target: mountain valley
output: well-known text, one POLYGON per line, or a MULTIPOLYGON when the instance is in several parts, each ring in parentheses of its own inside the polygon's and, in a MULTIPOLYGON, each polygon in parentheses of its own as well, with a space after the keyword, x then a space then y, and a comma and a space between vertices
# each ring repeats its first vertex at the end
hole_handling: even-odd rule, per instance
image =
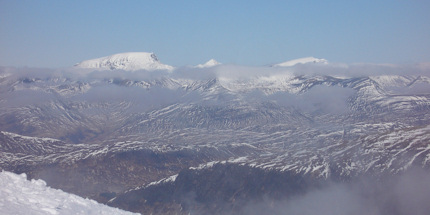
MULTIPOLYGON (((308 193, 328 187, 353 186, 362 178, 372 178, 378 189, 390 190, 377 181, 393 179, 392 184, 401 184, 406 175, 418 168, 426 178, 430 167, 430 70, 416 66, 354 65, 334 64, 323 59, 305 58, 278 64, 271 67, 250 67, 220 64, 214 60, 200 66, 175 68, 158 62, 158 58, 153 53, 125 53, 83 62, 74 67, 60 70, 0 67, 0 169, 20 174, 25 172, 29 178, 42 179, 51 187, 75 194, 126 210, 146 214, 250 214, 268 210, 281 215, 280 205, 308 193), (261 207, 253 209, 250 205, 262 203, 261 207)), ((377 208, 380 214, 395 214, 392 210, 377 208)), ((429 207, 420 204, 424 211, 429 207)))

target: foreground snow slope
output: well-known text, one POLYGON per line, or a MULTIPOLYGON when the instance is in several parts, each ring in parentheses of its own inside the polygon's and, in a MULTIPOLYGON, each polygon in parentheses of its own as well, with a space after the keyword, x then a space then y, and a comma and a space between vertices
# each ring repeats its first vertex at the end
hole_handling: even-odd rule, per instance
POLYGON ((54 189, 47 187, 45 182, 41 180, 34 180, 28 181, 25 174, 18 175, 10 172, 2 171, 4 172, 0 172, 0 214, 72 214, 134 214, 104 205, 98 203, 92 200, 87 199, 71 194, 66 193, 60 190, 54 189))

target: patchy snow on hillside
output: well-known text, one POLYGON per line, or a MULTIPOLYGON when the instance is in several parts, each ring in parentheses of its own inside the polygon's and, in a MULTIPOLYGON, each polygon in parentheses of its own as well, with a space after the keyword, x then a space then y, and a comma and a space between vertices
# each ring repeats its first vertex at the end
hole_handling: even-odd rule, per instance
POLYGON ((46 186, 46 183, 42 180, 34 180, 28 181, 25 174, 18 175, 10 172, 2 171, 0 174, 0 214, 31 214, 35 215, 42 214, 63 214, 133 214, 133 213, 110 207, 96 202, 96 201, 87 199, 55 189, 46 186))

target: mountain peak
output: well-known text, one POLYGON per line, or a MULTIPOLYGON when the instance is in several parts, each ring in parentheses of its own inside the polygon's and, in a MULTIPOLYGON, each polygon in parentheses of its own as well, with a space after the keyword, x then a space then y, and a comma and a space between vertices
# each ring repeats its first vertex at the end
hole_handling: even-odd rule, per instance
POLYGON ((142 52, 128 52, 126 53, 121 53, 99 58, 87 60, 81 62, 75 65, 75 67, 82 68, 96 69, 103 70, 118 70, 116 69, 132 71, 141 70, 171 70, 174 68, 168 65, 162 64, 154 53, 142 52))
POLYGON ((301 58, 288 61, 273 65, 273 67, 286 67, 293 66, 299 64, 315 63, 322 64, 326 64, 329 62, 325 59, 321 59, 313 57, 304 57, 306 58, 301 58))
POLYGON ((218 62, 214 59, 210 59, 210 60, 203 64, 200 64, 194 67, 198 68, 206 68, 214 66, 221 64, 221 63, 218 62))

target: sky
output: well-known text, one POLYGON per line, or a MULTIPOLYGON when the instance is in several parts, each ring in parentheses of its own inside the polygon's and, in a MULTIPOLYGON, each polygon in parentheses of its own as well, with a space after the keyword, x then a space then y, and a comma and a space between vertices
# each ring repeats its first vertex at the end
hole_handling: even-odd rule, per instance
POLYGON ((203 63, 212 58, 224 63, 253 66, 261 66, 309 56, 326 59, 331 62, 354 63, 377 63, 410 64, 421 62, 430 62, 430 0, 377 0, 348 1, 342 0, 320 1, 273 1, 235 0, 203 1, 199 0, 165 1, 128 0, 124 1, 94 0, 90 1, 0 0, 0 66, 55 68, 70 67, 81 61, 124 52, 154 52, 162 63, 178 67, 203 63))

